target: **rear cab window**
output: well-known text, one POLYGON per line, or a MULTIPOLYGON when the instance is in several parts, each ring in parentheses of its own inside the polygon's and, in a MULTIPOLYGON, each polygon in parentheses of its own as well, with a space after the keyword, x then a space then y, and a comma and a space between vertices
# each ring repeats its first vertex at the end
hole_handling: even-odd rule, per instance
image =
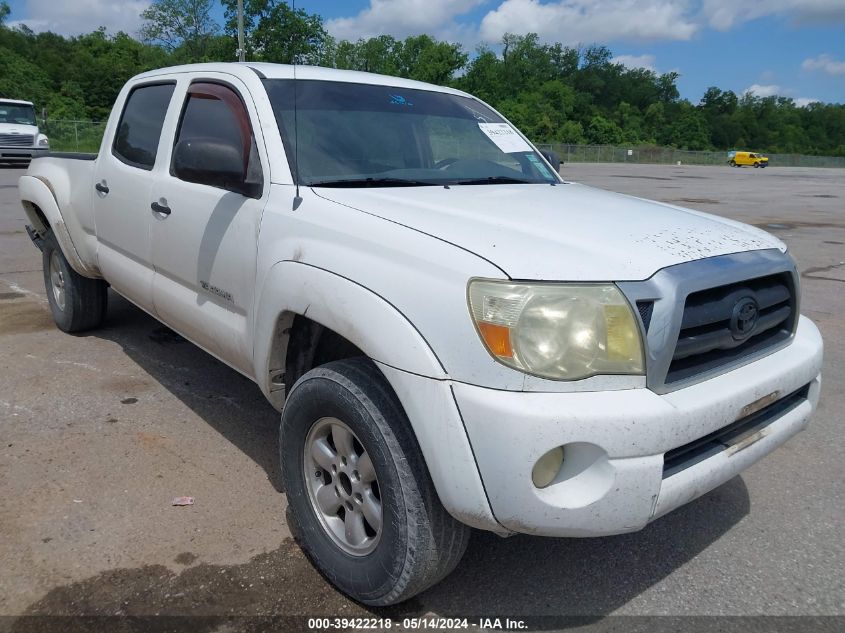
POLYGON ((115 136, 112 148, 113 155, 125 164, 148 171, 152 170, 155 163, 160 138, 165 118, 175 87, 174 82, 141 85, 132 89, 126 101, 115 136))

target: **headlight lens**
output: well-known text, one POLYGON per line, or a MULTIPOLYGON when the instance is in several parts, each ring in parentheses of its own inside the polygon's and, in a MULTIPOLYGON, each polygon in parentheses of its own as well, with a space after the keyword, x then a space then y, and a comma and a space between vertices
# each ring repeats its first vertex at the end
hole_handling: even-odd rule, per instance
POLYGON ((49 147, 49 141, 48 137, 46 137, 42 136, 39 140, 38 142, 39 146, 44 147, 49 147))
POLYGON ((495 358, 506 365, 537 376, 557 380, 576 380, 599 374, 629 374, 642 375, 644 371, 643 347, 638 323, 628 302, 616 286, 611 284, 518 284, 497 281, 473 280, 469 287, 470 308, 480 336, 488 350, 495 358))

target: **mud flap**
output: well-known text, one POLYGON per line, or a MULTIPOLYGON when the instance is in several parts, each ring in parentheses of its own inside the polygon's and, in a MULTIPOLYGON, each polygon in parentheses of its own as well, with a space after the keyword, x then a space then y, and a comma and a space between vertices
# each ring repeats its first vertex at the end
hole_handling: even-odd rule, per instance
POLYGON ((26 225, 25 228, 28 235, 32 241, 39 250, 43 252, 44 244, 43 239, 38 232, 33 229, 30 225, 26 225))

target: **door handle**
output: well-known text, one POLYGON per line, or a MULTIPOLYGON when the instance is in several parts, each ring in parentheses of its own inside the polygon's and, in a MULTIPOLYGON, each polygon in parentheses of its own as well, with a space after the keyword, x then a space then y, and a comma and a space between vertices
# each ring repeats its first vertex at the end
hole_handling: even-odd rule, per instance
POLYGON ((107 186, 103 183, 96 183, 95 185, 95 189, 99 192, 105 195, 109 193, 110 190, 108 186, 107 186))
POLYGON ((164 215, 171 215, 171 210, 168 206, 159 204, 158 202, 151 203, 151 208, 153 212, 158 213, 164 215))

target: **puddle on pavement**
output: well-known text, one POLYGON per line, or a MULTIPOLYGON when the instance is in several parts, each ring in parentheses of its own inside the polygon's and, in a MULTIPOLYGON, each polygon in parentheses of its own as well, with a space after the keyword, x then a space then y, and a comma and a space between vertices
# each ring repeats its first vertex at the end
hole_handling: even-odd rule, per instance
MULTIPOLYGON (((285 539, 277 550, 260 554, 241 565, 217 565, 200 562, 175 573, 161 564, 109 570, 84 580, 55 588, 25 610, 25 616, 177 615, 181 616, 306 615, 310 616, 342 614, 346 617, 366 617, 372 614, 334 590, 310 564, 293 539, 285 539)), ((23 617, 14 623, 10 630, 17 633, 43 631, 45 619, 23 617)), ((191 630, 197 632, 221 630, 217 621, 207 628, 201 620, 193 620, 191 630)), ((177 563, 184 565, 196 562, 198 556, 190 551, 176 556, 177 563)))
POLYGON ((665 177, 642 175, 620 174, 612 174, 611 177, 619 178, 642 179, 650 180, 671 181, 673 178, 665 177))
POLYGON ((838 228, 845 229, 845 224, 840 224, 828 222, 791 221, 785 222, 767 221, 753 223, 753 226, 767 230, 791 230, 803 228, 838 228))
MULTIPOLYGON (((22 334, 36 332, 55 328, 54 323, 51 315, 46 308, 37 303, 30 301, 13 301, 14 297, 6 296, 0 303, 0 335, 22 334)), ((14 293, 2 293, 7 296, 14 293)))
POLYGON ((681 198, 677 201, 686 203, 709 204, 720 204, 722 203, 718 200, 707 198, 681 198))
POLYGON ((812 267, 807 269, 802 272, 801 276, 806 279, 811 279, 827 281, 832 281, 845 283, 845 262, 839 262, 828 266, 820 267, 812 267))

